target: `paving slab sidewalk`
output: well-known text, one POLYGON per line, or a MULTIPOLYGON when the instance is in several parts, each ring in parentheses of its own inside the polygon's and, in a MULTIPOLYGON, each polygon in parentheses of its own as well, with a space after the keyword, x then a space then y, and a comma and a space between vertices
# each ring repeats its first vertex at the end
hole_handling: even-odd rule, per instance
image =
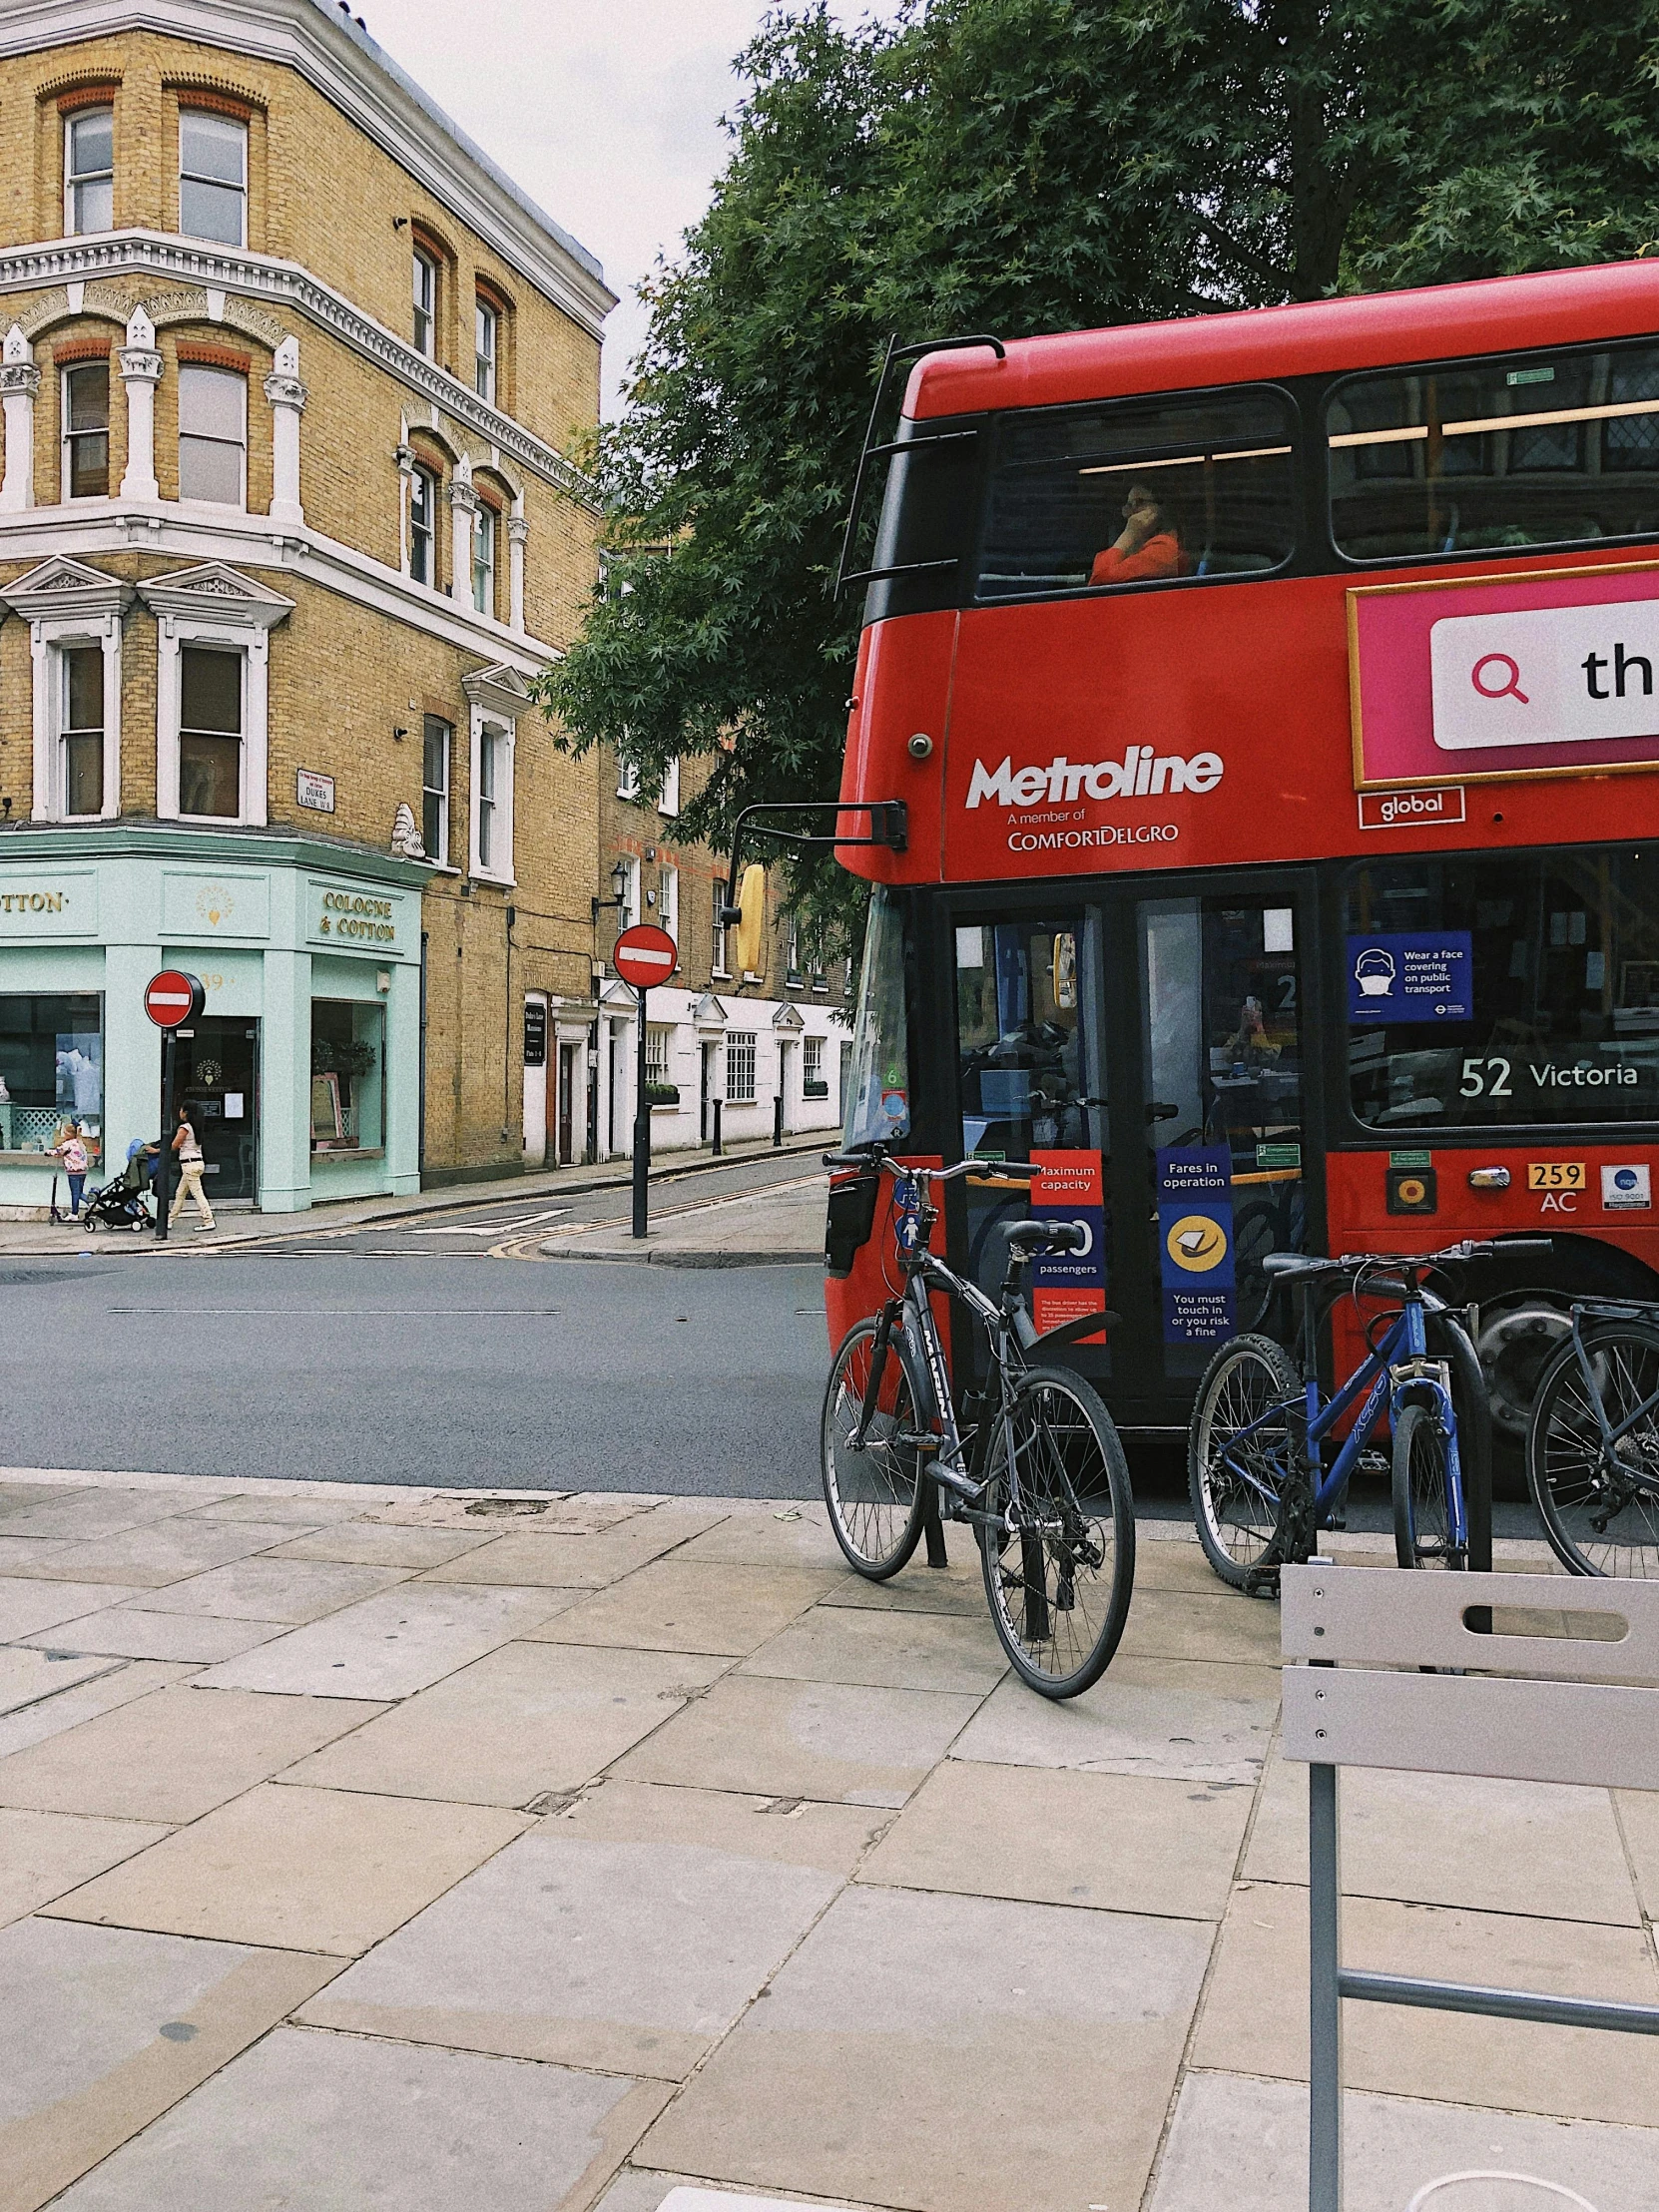
MULTIPOLYGON (((781 2203, 905 2212, 1297 2212, 1306 2201, 1305 1843, 1301 1776, 1278 1757, 1275 1614, 1219 1591, 1179 1527, 1147 1522, 1131 1634, 1102 1684, 1070 1708, 1046 1706, 1006 1674, 960 1537, 947 1573, 913 1565, 879 1593, 846 1572, 818 1508, 769 1502, 406 1490, 0 1468, 0 2212, 306 2211, 395 2200, 408 2211, 762 2212, 781 2203)), ((1349 1785, 1348 1941, 1365 1964, 1659 1998, 1659 1798, 1357 1774, 1349 1785)), ((1424 2182, 1484 2165, 1569 2185, 1601 2212, 1652 2212, 1659 2161, 1659 2043, 1403 2012, 1353 2023, 1350 2212, 1400 2212, 1424 2182)), ((1541 1547, 1507 1543, 1503 1565, 1546 1571, 1541 1547)), ((1491 2193, 1445 2212, 1512 2212, 1491 2193)))

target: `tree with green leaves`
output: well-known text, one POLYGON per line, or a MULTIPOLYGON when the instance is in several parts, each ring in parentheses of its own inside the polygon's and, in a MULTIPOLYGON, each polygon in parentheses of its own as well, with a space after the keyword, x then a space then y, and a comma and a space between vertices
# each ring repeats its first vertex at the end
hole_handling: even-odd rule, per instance
POLYGON ((581 634, 541 688, 572 749, 613 743, 653 778, 675 757, 710 757, 714 771, 682 827, 718 844, 741 804, 835 796, 860 606, 829 590, 877 366, 889 331, 906 341, 982 328, 1011 336, 1628 257, 1659 243, 1659 0, 914 0, 895 25, 837 26, 822 3, 773 17, 741 60, 747 93, 729 127, 733 152, 708 214, 645 287, 652 319, 619 422, 602 433, 593 462, 607 511, 606 583, 581 634))

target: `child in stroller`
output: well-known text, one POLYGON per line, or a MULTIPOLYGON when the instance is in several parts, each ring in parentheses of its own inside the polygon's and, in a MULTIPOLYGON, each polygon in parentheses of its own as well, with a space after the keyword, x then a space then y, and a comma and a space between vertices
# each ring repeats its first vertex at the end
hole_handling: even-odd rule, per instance
POLYGON ((160 1146, 140 1138, 129 1147, 125 1172, 85 1198, 82 1219, 88 1230, 100 1227, 127 1228, 137 1233, 153 1226, 154 1217, 146 1201, 153 1154, 160 1146))

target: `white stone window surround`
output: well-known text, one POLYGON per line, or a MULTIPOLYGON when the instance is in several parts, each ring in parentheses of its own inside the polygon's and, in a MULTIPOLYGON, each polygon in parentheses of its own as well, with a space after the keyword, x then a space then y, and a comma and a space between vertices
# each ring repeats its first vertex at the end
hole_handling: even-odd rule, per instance
POLYGON ((463 676, 462 689, 469 706, 469 752, 468 874, 478 880, 509 887, 514 884, 514 814, 516 723, 531 703, 528 687, 517 673, 502 663, 463 676), (486 746, 493 748, 494 766, 490 864, 485 865, 480 852, 480 799, 483 758, 486 746))
POLYGON ((61 748, 63 697, 63 649, 73 646, 98 646, 103 653, 103 804, 100 819, 115 819, 120 813, 121 686, 123 617, 134 596, 131 586, 71 560, 50 560, 10 585, 0 598, 30 626, 32 672, 33 780, 32 818, 39 823, 94 819, 67 816, 61 748))
POLYGON ((243 663, 243 729, 238 826, 263 827, 268 824, 269 704, 269 633, 291 612, 294 603, 223 565, 213 563, 140 583, 137 593, 156 616, 158 629, 157 814, 162 821, 212 820, 218 827, 229 827, 222 818, 184 817, 180 804, 181 647, 191 643, 237 652, 243 663))
MULTIPOLYGON (((516 463, 596 513, 600 510, 593 486, 562 454, 446 369, 417 351, 411 340, 377 322, 345 296, 291 263, 165 234, 128 229, 100 237, 0 250, 0 292, 77 285, 102 277, 155 276, 167 285, 193 285, 232 292, 305 318, 336 337, 516 463)), ((0 25, 0 56, 6 50, 0 25)))

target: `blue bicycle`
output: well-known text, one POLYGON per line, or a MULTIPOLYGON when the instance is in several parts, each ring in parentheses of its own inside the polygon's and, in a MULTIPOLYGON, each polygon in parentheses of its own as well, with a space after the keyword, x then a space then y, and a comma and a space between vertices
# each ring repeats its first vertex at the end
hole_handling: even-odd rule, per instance
POLYGON ((1257 1594, 1276 1594, 1279 1568, 1311 1557, 1321 1528, 1337 1525, 1351 1477, 1385 1418, 1391 1433, 1390 1467, 1396 1556, 1401 1567, 1461 1570, 1467 1566, 1468 1539, 1454 1386, 1481 1401, 1480 1368, 1462 1317, 1426 1286, 1426 1277, 1477 1258, 1549 1248, 1549 1239, 1508 1239, 1501 1246, 1468 1240, 1431 1255, 1364 1255, 1328 1260, 1287 1253, 1264 1255, 1264 1273, 1304 1291, 1300 1373, 1280 1344, 1258 1333, 1237 1337, 1218 1350, 1200 1384, 1189 1430, 1189 1482, 1197 1532, 1211 1567, 1228 1585, 1257 1594), (1331 1396, 1324 1395, 1317 1369, 1321 1324, 1343 1294, 1374 1303, 1366 1358, 1331 1396), (1353 1424, 1339 1445, 1336 1432, 1352 1411, 1353 1424), (1379 1298, 1398 1304, 1375 1313, 1379 1298))

